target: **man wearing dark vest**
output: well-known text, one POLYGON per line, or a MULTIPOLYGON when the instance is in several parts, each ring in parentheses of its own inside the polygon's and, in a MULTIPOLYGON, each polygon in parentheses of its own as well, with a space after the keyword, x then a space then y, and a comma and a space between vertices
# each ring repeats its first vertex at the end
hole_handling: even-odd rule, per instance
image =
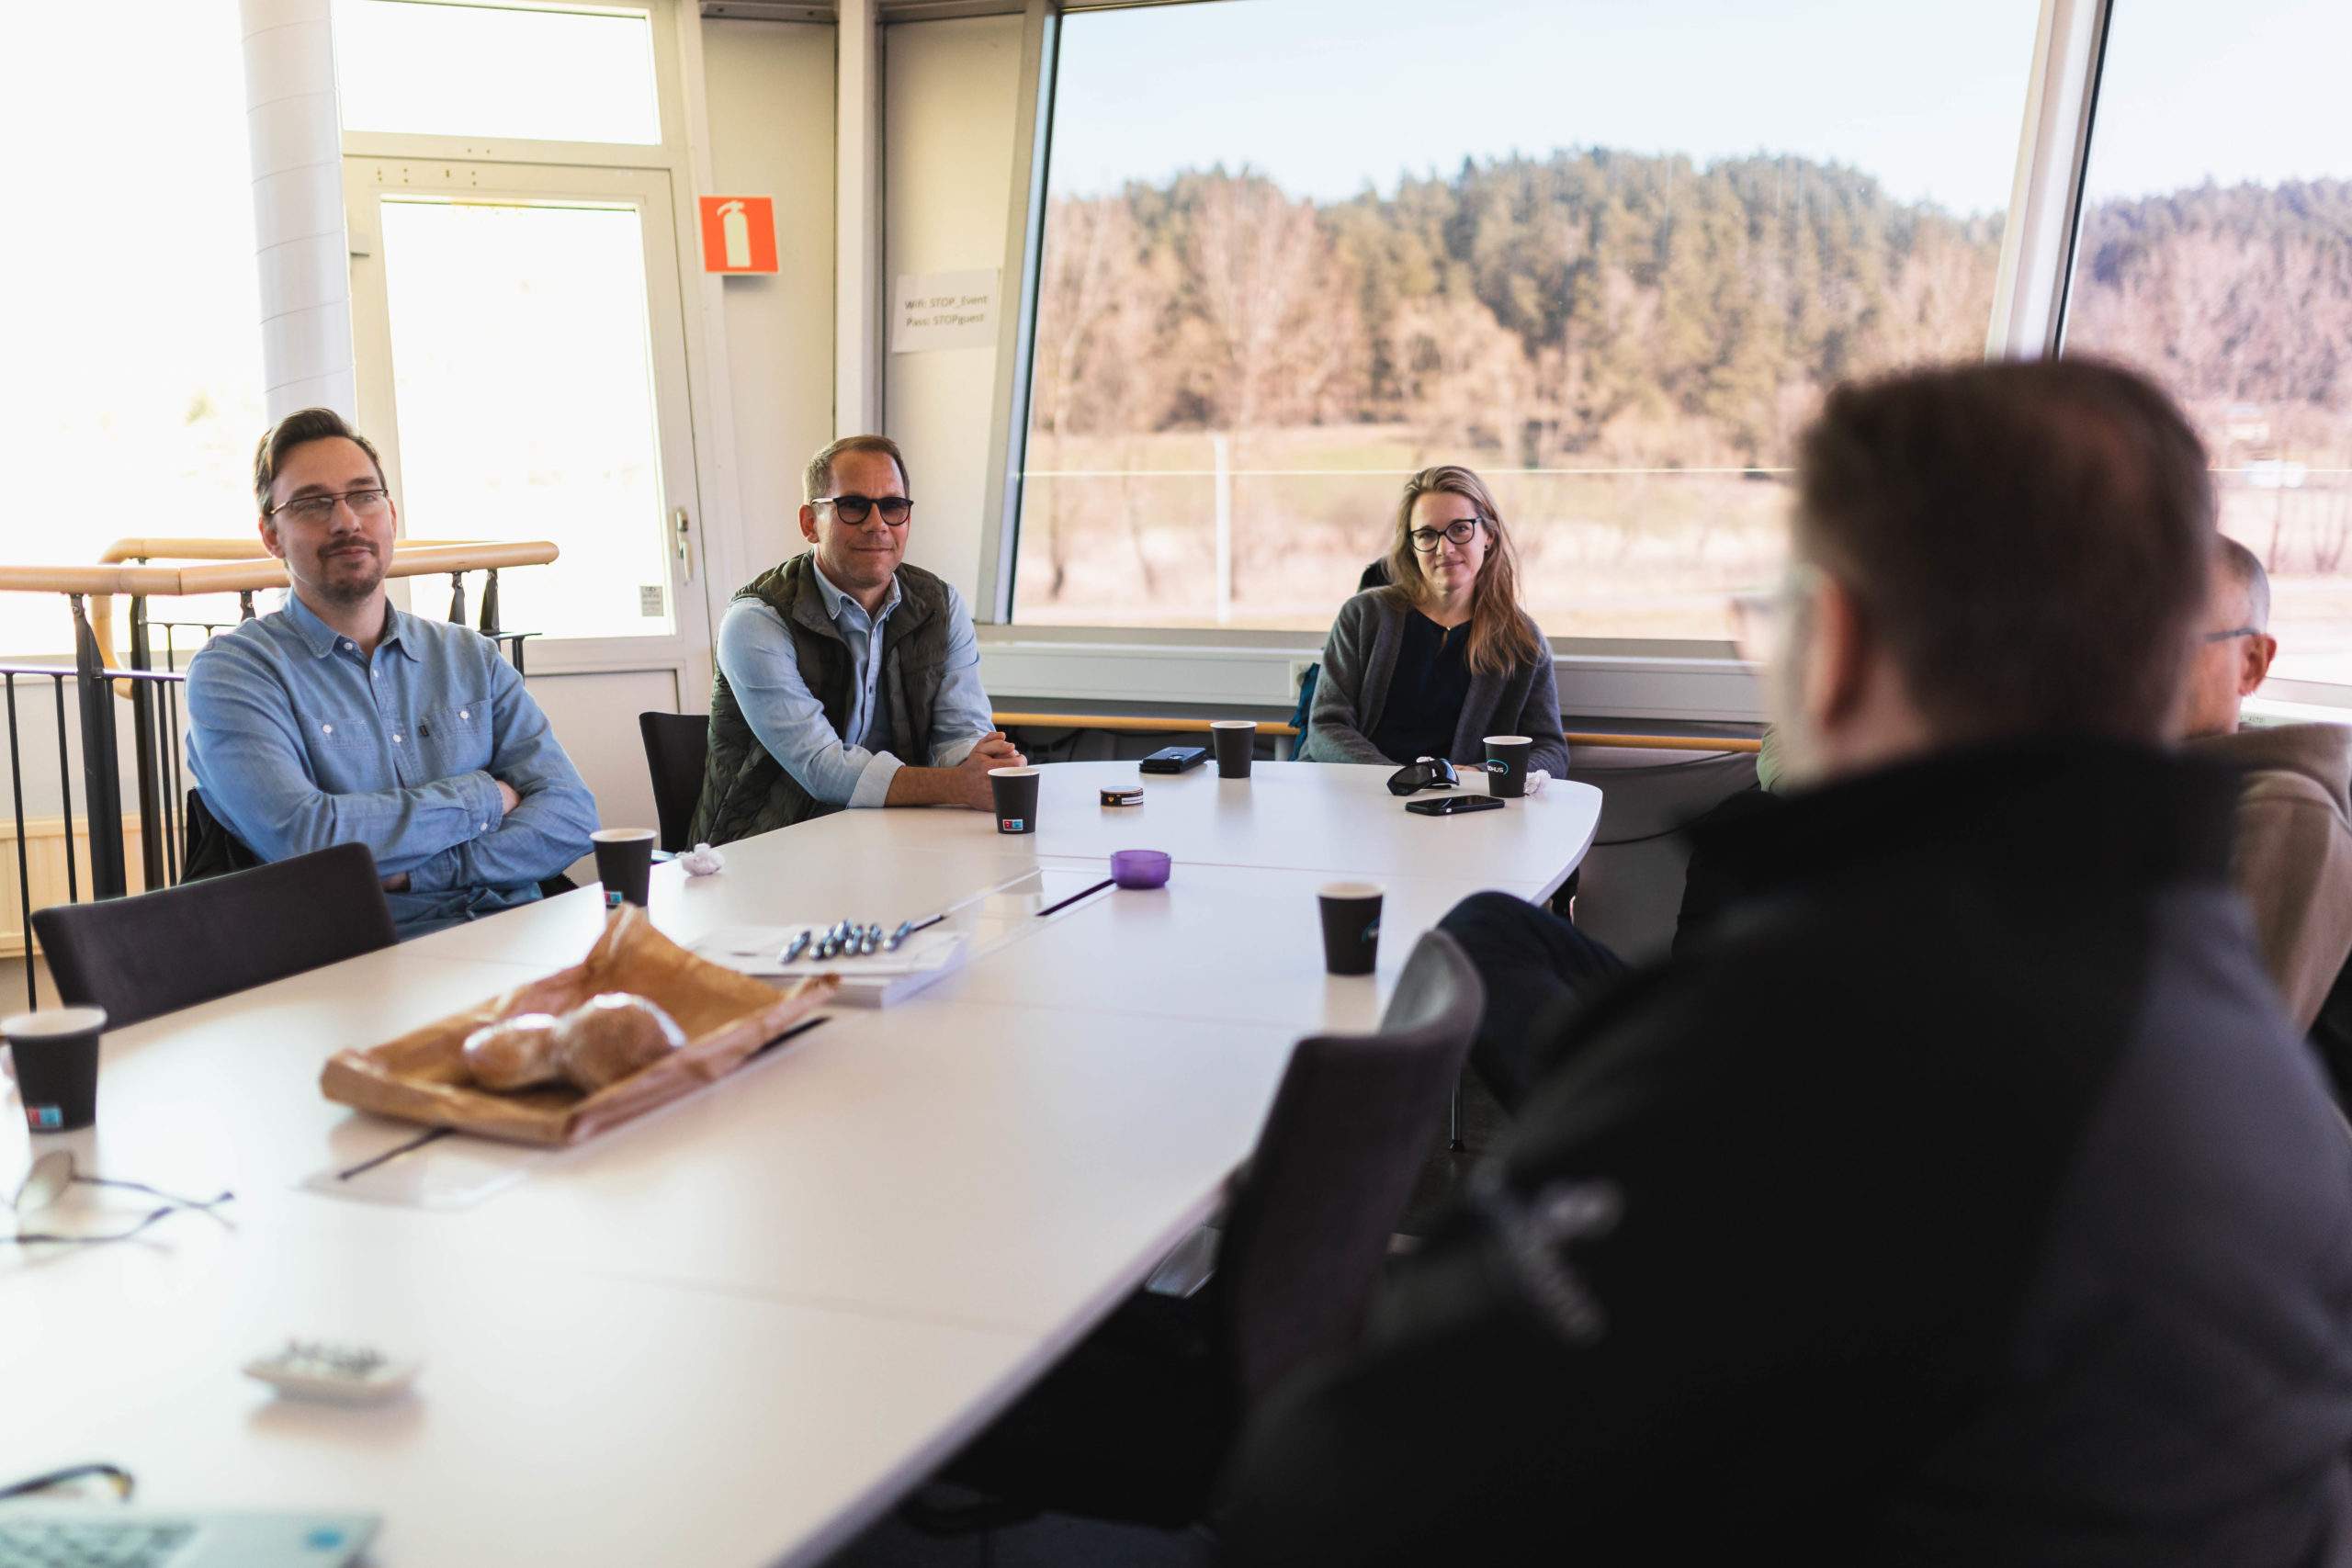
POLYGON ((811 548, 763 574, 736 594, 718 632, 706 778, 690 835, 695 841, 724 843, 847 807, 953 804, 983 810, 991 807, 988 769, 1022 764, 1023 757, 992 724, 989 702, 978 680, 977 642, 969 612, 952 585, 903 561, 912 511, 905 464, 896 444, 880 435, 852 435, 830 444, 808 464, 799 523, 811 548))

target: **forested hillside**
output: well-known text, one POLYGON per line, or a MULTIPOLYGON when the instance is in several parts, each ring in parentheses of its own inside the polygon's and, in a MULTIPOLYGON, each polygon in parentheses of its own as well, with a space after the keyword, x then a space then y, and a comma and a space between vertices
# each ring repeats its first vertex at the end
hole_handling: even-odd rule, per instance
POLYGON ((2252 404, 2262 412, 2233 423, 2268 427, 2253 446, 2298 450, 2352 446, 2352 182, 2323 181, 2265 186, 2203 186, 2136 201, 2105 203, 2087 213, 2081 239, 2069 342, 2150 367, 2191 405, 2217 449, 2232 444, 2225 407, 2252 404))
MULTIPOLYGON (((1823 390, 1845 377, 1984 352, 2000 249, 2000 221, 1897 200, 1857 170, 1767 155, 1715 163, 1590 150, 1489 162, 1337 203, 1294 199, 1258 174, 1214 170, 1049 206, 1021 548, 1021 613, 1037 618, 1224 618, 1318 626, 1388 536, 1398 475, 1432 461, 1466 461, 1487 470, 1530 558, 1528 593, 1550 630, 1594 635, 1723 637, 1728 592, 1770 581, 1781 558, 1784 503, 1779 487, 1743 482, 1781 469, 1823 390)), ((2221 467, 2224 522, 2280 571, 2335 578, 2352 553, 2352 184, 2201 188, 2099 207, 2086 216, 2067 345, 2149 367, 2182 397, 2221 467)))
POLYGON ((1489 163, 1325 207, 1291 199, 1262 176, 1217 170, 1096 198, 1058 201, 1051 208, 1037 362, 1037 430, 1069 434, 1363 423, 1412 424, 1430 445, 1499 451, 1510 464, 1777 465, 1817 390, 1843 376, 1910 361, 1981 351, 1998 251, 1998 224, 1893 200, 1865 174, 1794 158, 1755 157, 1695 168, 1690 160, 1591 150, 1489 163))

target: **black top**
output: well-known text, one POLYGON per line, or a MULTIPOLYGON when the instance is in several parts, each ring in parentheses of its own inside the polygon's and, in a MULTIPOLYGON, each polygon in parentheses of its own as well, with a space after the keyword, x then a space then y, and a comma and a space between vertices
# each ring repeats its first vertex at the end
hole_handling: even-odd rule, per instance
POLYGON ((2352 1156, 2309 1055, 2282 1015, 2227 878, 2233 781, 2156 753, 2091 741, 2020 744, 1928 758, 1827 786, 1710 833, 1728 905, 1682 955, 1582 1010, 1550 1042, 1557 1065, 1518 1112, 1511 1145, 1464 1184, 1464 1206, 1391 1279, 1359 1353, 1299 1375, 1263 1404, 1235 1458, 1223 1527, 1231 1568, 1533 1562, 2161 1567, 2306 1562, 2326 1532, 2352 1423, 2352 1156))
POLYGON ((1472 625, 1466 622, 1448 631, 1418 611, 1408 614, 1385 705, 1379 722, 1367 739, 1395 763, 1408 764, 1423 755, 1441 758, 1449 756, 1472 680, 1465 652, 1472 625))

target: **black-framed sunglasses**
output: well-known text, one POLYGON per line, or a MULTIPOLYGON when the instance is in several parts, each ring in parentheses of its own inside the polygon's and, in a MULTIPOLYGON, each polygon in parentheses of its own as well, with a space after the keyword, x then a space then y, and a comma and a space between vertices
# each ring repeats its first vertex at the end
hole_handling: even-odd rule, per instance
POLYGON ((1410 530, 1408 537, 1414 548, 1422 553, 1432 553, 1438 549, 1442 539, 1459 546, 1467 545, 1481 525, 1488 521, 1481 516, 1450 522, 1442 530, 1435 528, 1424 528, 1410 530))
POLYGON ((2203 634, 2199 637, 2201 644, 2212 644, 2245 637, 2264 635, 2259 627, 2243 626, 2237 628, 2203 634))
POLYGON ((180 1198, 140 1182, 80 1174, 72 1150, 53 1150, 36 1161, 16 1195, 11 1208, 20 1215, 43 1210, 58 1202, 71 1186, 77 1184, 133 1190, 162 1200, 164 1206, 153 1210, 125 1230, 96 1235, 30 1232, 19 1228, 13 1236, 0 1239, 19 1244, 98 1244, 130 1239, 173 1213, 185 1210, 206 1213, 225 1224, 229 1222, 214 1212, 220 1204, 233 1200, 233 1192, 225 1190, 209 1201, 180 1198))
POLYGON ((869 515, 878 510, 883 522, 889 526, 903 526, 910 518, 911 500, 905 497, 874 498, 854 493, 820 498, 816 504, 831 504, 838 520, 854 525, 865 523, 869 515))
POLYGON ((389 503, 388 491, 379 487, 368 487, 338 493, 307 496, 270 508, 264 515, 273 517, 287 513, 308 524, 322 524, 330 519, 338 502, 347 505, 356 518, 372 518, 380 514, 389 503))

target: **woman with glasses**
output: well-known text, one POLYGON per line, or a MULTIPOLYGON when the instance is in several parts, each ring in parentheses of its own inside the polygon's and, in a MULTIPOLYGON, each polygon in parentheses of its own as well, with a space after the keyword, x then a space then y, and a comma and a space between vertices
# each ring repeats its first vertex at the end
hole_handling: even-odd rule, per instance
POLYGON ((1328 762, 1408 764, 1425 755, 1483 767, 1487 735, 1525 735, 1534 741, 1528 766, 1559 776, 1568 761, 1549 645, 1519 601, 1517 555, 1494 501, 1479 477, 1465 466, 1442 465, 1417 472, 1404 487, 1386 566, 1390 585, 1361 592, 1343 604, 1328 636, 1302 758, 1328 762))

